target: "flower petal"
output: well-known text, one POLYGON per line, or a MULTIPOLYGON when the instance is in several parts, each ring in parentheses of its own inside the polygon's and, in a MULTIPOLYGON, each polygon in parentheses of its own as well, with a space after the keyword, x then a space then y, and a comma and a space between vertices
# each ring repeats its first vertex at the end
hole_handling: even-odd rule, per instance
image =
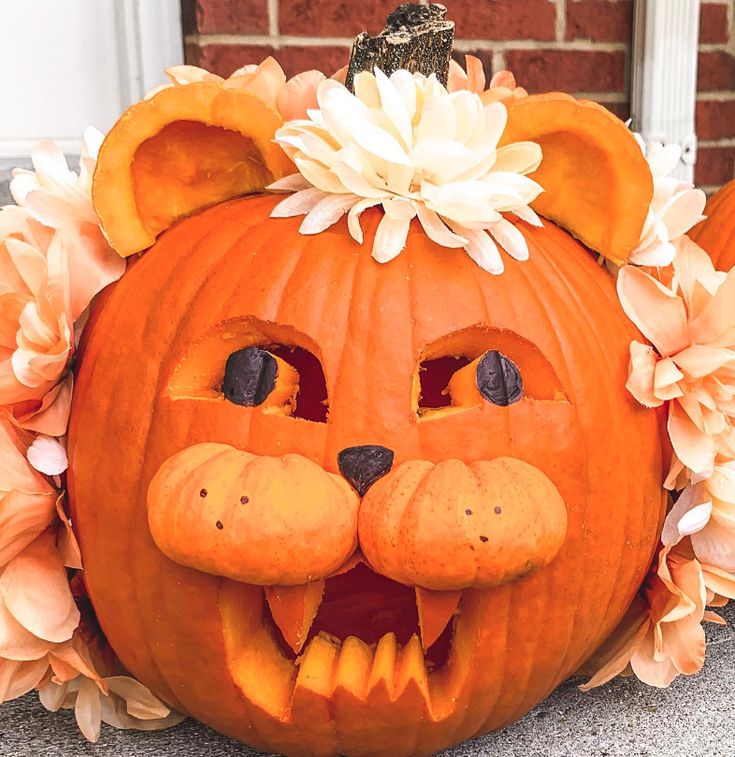
POLYGON ((101 730, 101 694, 95 683, 88 679, 82 679, 80 683, 75 706, 75 717, 80 730, 86 739, 94 744, 98 741, 101 730))
POLYGON ((329 195, 323 191, 314 187, 309 187, 287 197, 275 206, 271 212, 271 217, 276 218, 282 218, 303 215, 309 212, 316 204, 329 195))
POLYGON ((694 472, 700 474, 705 474, 713 469, 715 456, 717 449, 716 440, 699 429, 678 402, 673 402, 670 409, 668 424, 668 429, 674 451, 679 459, 694 472))
POLYGON ((490 225, 487 230, 511 257, 519 261, 524 261, 529 259, 529 251, 527 242, 521 231, 513 224, 503 218, 498 221, 490 225))
POLYGON ((635 340, 631 342, 630 349, 629 375, 625 386, 639 403, 646 407, 659 407, 664 401, 660 399, 654 394, 654 379, 657 357, 650 345, 645 345, 635 340))
POLYGON ((380 222, 375 235, 372 251, 372 256, 378 263, 387 263, 397 256, 405 246, 411 221, 400 218, 392 217, 386 214, 380 222))
POLYGON ((0 498, 0 569, 19 554, 31 543, 53 522, 55 497, 52 493, 44 494, 28 494, 14 489, 0 498))
POLYGON ((362 229, 360 223, 360 216, 365 209, 381 204, 381 199, 367 198, 355 203, 349 211, 348 216, 348 229, 352 237, 358 244, 362 244, 364 239, 362 229))
POLYGON ((0 594, 8 610, 19 623, 36 636, 47 641, 59 643, 70 639, 80 620, 80 615, 70 591, 65 568, 54 543, 53 535, 48 531, 39 537, 19 555, 9 562, 0 574, 0 594))
POLYGON ((350 194, 346 195, 328 195, 322 199, 311 209, 299 228, 299 232, 306 235, 317 234, 332 226, 355 204, 359 201, 358 197, 350 194))
POLYGON ((461 248, 468 244, 468 240, 464 237, 450 230, 447 226, 434 211, 429 209, 422 203, 416 203, 416 209, 418 218, 426 234, 431 240, 442 246, 450 248, 461 248))
POLYGON ((45 475, 52 476, 61 475, 68 467, 68 461, 65 447, 56 439, 52 437, 42 435, 38 435, 29 448, 27 453, 27 457, 29 461, 34 468, 45 475))
POLYGON ((118 696, 125 701, 127 713, 135 718, 145 720, 152 720, 165 718, 171 713, 170 709, 148 689, 138 681, 128 676, 115 676, 104 678, 110 692, 118 696))
POLYGON ((622 307, 626 314, 640 330, 654 345, 662 356, 674 354, 689 344, 689 334, 687 326, 687 314, 682 300, 662 284, 646 273, 634 266, 624 265, 619 272, 617 282, 617 290, 622 307))

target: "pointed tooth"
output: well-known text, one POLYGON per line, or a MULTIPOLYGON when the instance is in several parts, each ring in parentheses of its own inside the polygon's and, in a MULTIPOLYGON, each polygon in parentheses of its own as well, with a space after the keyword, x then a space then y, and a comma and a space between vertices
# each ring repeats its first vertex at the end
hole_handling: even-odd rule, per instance
POLYGON ((291 722, 304 743, 310 743, 314 754, 335 754, 339 752, 336 731, 331 712, 331 694, 333 687, 335 665, 339 652, 339 644, 337 640, 323 632, 312 638, 298 661, 298 671, 292 697, 290 718, 291 722))
POLYGON ((422 643, 425 650, 429 649, 436 641, 442 633, 456 612, 462 595, 462 590, 444 591, 433 591, 416 586, 416 600, 422 643))
POLYGON ((415 712, 422 717, 430 711, 429 680, 422 645, 417 636, 413 635, 406 645, 400 651, 396 675, 395 698, 396 702, 405 705, 405 710, 415 712))
POLYGON ((275 586, 265 587, 265 594, 273 619, 280 629, 284 639, 297 654, 301 651, 323 598, 325 583, 324 579, 315 582, 294 586, 275 586))
POLYGON ((396 666, 398 652, 396 636, 392 632, 384 635, 379 641, 376 649, 372 667, 368 681, 368 701, 376 703, 391 701, 393 692, 396 666))
POLYGON ((373 653, 369 646, 355 636, 350 636, 343 643, 337 663, 334 679, 335 696, 339 692, 343 695, 347 695, 359 701, 364 701, 368 685, 368 679, 373 663, 373 653))

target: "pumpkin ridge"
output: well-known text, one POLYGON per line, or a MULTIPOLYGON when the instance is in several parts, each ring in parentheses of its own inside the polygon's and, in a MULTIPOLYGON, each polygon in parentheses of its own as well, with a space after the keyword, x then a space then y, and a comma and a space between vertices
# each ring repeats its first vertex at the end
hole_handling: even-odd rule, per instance
POLYGON ((716 192, 708 201, 704 212, 706 218, 691 230, 689 234, 690 238, 704 249, 709 254, 718 270, 727 272, 735 263, 735 179, 716 192))
MULTIPOLYGON (((570 290, 568 281, 560 274, 555 265, 553 252, 547 248, 553 244, 552 240, 535 233, 533 229, 524 228, 525 236, 533 236, 533 250, 538 255, 542 255, 546 266, 544 270, 545 280, 549 286, 553 275, 556 285, 565 288, 568 294, 570 290)), ((523 266, 519 266, 519 275, 525 281, 527 290, 536 300, 556 344, 559 354, 564 355, 564 349, 546 303, 540 296, 530 280, 529 274, 523 266)), ((570 624, 564 654, 559 654, 559 665, 553 677, 557 679, 570 643, 573 632, 578 604, 575 597, 574 610, 569 614, 570 624)), ((551 575, 548 571, 543 574, 546 586, 542 593, 543 605, 538 611, 539 617, 546 614, 550 593, 548 585, 551 580, 551 575)), ((570 394, 567 383, 562 385, 572 406, 576 423, 580 428, 582 424, 575 395, 570 394)), ((522 702, 528 697, 527 687, 533 665, 530 662, 522 691, 522 702)), ((538 624, 533 643, 533 656, 537 653, 540 643, 540 624, 538 624)), ((588 477, 589 465, 589 458, 586 441, 583 441, 585 463, 584 468, 588 477)), ((517 606, 521 602, 515 595, 510 598, 512 608, 514 601, 517 606)), ((561 234, 564 233, 553 224, 553 232, 561 234)), ((512 614, 515 619, 522 608, 512 614)), ((586 557, 586 549, 581 558, 583 562, 586 557)), ((567 363, 565 359, 562 364, 567 368, 567 363)), ((565 497, 565 506, 569 507, 565 497)), ((589 490, 589 477, 587 486, 589 490)))
MULTIPOLYGON (((568 278, 559 266, 559 256, 553 253, 557 251, 562 252, 559 235, 565 233, 555 227, 553 236, 540 239, 539 246, 546 247, 544 260, 548 266, 547 280, 555 279, 556 285, 563 288, 567 296, 564 299, 565 306, 570 310, 569 303, 573 301, 577 303, 577 312, 589 315, 590 305, 597 305, 594 298, 582 302, 577 292, 570 284, 568 278)), ((559 654, 555 678, 560 678, 560 672, 569 666, 568 657, 572 637, 578 624, 578 614, 580 606, 585 607, 585 601, 580 601, 580 596, 575 596, 573 609, 570 615, 570 622, 564 652, 559 654)), ((592 482, 590 478, 590 462, 589 445, 583 433, 581 444, 583 448, 585 463, 584 468, 588 491, 592 490, 592 482)), ((579 393, 574 389, 572 403, 575 415, 580 428, 584 428, 579 407, 579 393)), ((585 340, 592 347, 599 347, 598 341, 589 338, 590 331, 586 328, 579 329, 585 340)), ((550 331, 555 334, 561 350, 563 349, 546 306, 541 302, 541 306, 547 314, 550 331)), ((589 541, 585 539, 580 562, 587 563, 589 558, 589 541)), ((589 508, 586 500, 584 506, 584 515, 580 527, 584 533, 586 526, 589 508)), ((597 277, 587 276, 588 283, 598 285, 597 277)), ((586 254, 584 248, 575 239, 580 255, 586 254)), ((575 272, 582 276, 582 266, 575 272)), ((607 417, 617 415, 613 412, 606 413, 607 417)), ((548 592, 544 595, 548 597, 548 592)))
MULTIPOLYGON (((154 651, 153 644, 154 634, 150 634, 149 622, 142 616, 142 625, 149 630, 149 654, 153 666, 165 683, 168 689, 173 690, 169 677, 163 673, 154 651)), ((235 229, 238 225, 233 220, 232 224, 226 224, 222 226, 216 226, 197 242, 195 249, 210 245, 211 238, 221 232, 223 228, 231 227, 235 229)), ((155 403, 169 381, 165 371, 161 371, 154 391, 151 400, 155 403)), ((144 445, 145 450, 149 447, 151 434, 154 426, 155 408, 151 405, 150 411, 144 416, 149 419, 145 436, 144 445)), ((145 336, 149 333, 150 321, 155 312, 151 308, 145 316, 141 342, 145 341, 145 336)), ((140 509, 132 514, 133 521, 145 520, 143 528, 147 528, 147 515, 144 509, 140 509)), ((144 485, 142 480, 136 493, 138 501, 145 501, 147 490, 147 481, 144 485)), ((206 285, 206 280, 199 280, 192 299, 199 294, 206 285)), ((137 599, 140 603, 140 587, 146 584, 145 581, 135 583, 137 599)), ((131 569, 136 566, 139 572, 142 561, 133 557, 131 561, 131 569)), ((129 548, 131 556, 135 555, 137 551, 132 541, 129 548)), ((227 248, 222 254, 223 259, 227 253, 227 248)), ((182 706, 182 710, 187 711, 182 706)))
MULTIPOLYGON (((624 554, 624 546, 631 533, 649 532, 650 529, 643 529, 644 513, 644 508, 636 508, 625 512, 625 520, 621 525, 621 547, 615 569, 614 574, 619 576, 624 554)), ((632 339, 640 336, 637 330, 628 320, 621 320, 613 324, 625 339, 632 339)), ((610 287, 603 286, 603 280, 595 280, 595 284, 600 292, 604 296, 615 306, 619 306, 619 301, 610 287)), ((629 494, 636 499, 638 488, 630 478, 625 478, 629 494)), ((607 415, 618 428, 621 424, 621 419, 618 413, 611 413, 607 415)), ((606 605, 608 612, 613 599, 614 592, 612 586, 606 605)), ((618 612, 619 617, 623 616, 630 602, 626 601, 618 612)), ((650 551, 650 559, 653 559, 654 544, 650 551)), ((633 572, 636 566, 630 565, 628 570, 633 572)), ((633 398, 626 396, 626 400, 630 403, 633 398)), ((648 562, 638 570, 645 570, 648 562)), ((578 663, 582 662, 581 658, 578 663)))
MULTIPOLYGON (((636 515, 642 516, 642 508, 635 508, 635 512, 626 511, 625 516, 625 522, 621 524, 620 529, 621 533, 619 539, 620 547, 614 573, 619 576, 620 570, 620 566, 623 560, 625 542, 630 536, 631 531, 635 532, 642 530, 640 526, 641 517, 634 520, 631 519, 636 515)), ((604 295, 617 307, 617 299, 613 299, 607 291, 608 287, 603 286, 603 281, 591 276, 590 284, 595 286, 600 293, 604 295)), ((635 336, 635 330, 625 321, 621 321, 615 325, 617 329, 628 338, 635 336)), ((608 412, 606 417, 619 427, 621 422, 619 414, 612 412, 608 412)), ((612 602, 614 593, 614 587, 611 587, 609 596, 606 603, 606 607, 608 611, 612 602)), ((628 487, 628 491, 632 493, 631 490, 630 481, 627 477, 625 480, 628 487)), ((620 612, 624 614, 626 604, 621 608, 620 612)), ((593 298, 592 302, 597 303, 597 298, 593 298)), ((609 392, 605 392, 606 395, 609 399, 609 392)), ((552 262, 553 267, 557 266, 552 262)), ((562 276, 561 271, 558 275, 562 276)), ((630 569, 635 568, 632 565, 630 569)))
MULTIPOLYGON (((222 234, 225 229, 238 230, 239 224, 234 219, 228 224, 226 217, 223 224, 210 230, 195 244, 194 251, 210 247, 212 238, 222 234)), ((149 643, 148 648, 153 667, 160 675, 168 689, 174 690, 168 676, 164 675, 160 668, 160 664, 157 657, 154 653, 154 645, 155 634, 151 633, 150 622, 143 616, 141 622, 142 627, 148 630, 149 643)), ((156 387, 152 394, 152 402, 155 403, 169 381, 166 371, 162 370, 159 375, 156 387)), ((154 309, 150 309, 146 315, 141 335, 141 342, 145 343, 151 328, 151 320, 159 313, 154 309)), ((150 436, 153 432, 155 415, 152 403, 149 413, 144 414, 149 420, 145 437, 144 448, 148 448, 150 441, 150 436)), ((147 528, 147 516, 143 510, 132 513, 132 519, 140 524, 140 520, 145 521, 142 528, 147 528)), ((148 484, 141 481, 136 497, 138 501, 145 501, 148 484)), ((135 582, 136 596, 140 604, 140 589, 148 583, 148 590, 152 589, 151 582, 143 581, 135 582)), ((146 263, 151 267, 159 262, 153 260, 153 256, 149 252, 138 265, 142 265, 146 263)), ((206 280, 199 280, 193 294, 192 300, 199 294, 206 285, 206 280)), ((131 570, 133 565, 140 571, 144 561, 133 557, 131 561, 131 570)), ((139 539, 137 550, 134 542, 130 542, 130 554, 135 555, 140 549, 139 539)), ((174 267, 174 263, 170 260, 169 271, 174 267)), ((227 253, 227 247, 222 253, 222 259, 227 253)), ((158 250, 159 255, 165 250, 165 246, 163 250, 158 250)), ((241 232, 237 237, 242 236, 246 232, 241 232)), ((183 711, 187 709, 180 707, 183 711)))
MULTIPOLYGON (((143 642, 147 650, 146 656, 156 672, 160 682, 164 684, 167 690, 164 695, 165 700, 170 702, 180 709, 184 709, 163 676, 158 669, 153 653, 152 648, 143 642)), ((115 302, 113 298, 108 298, 105 303, 106 309, 105 317, 110 319, 119 320, 118 314, 125 311, 126 307, 126 303, 121 299, 115 302)), ((113 396, 111 392, 107 395, 100 393, 99 400, 102 404, 100 417, 106 417, 110 410, 109 406, 113 401, 113 396)), ((85 583, 88 587, 90 599, 98 614, 95 598, 96 591, 89 589, 89 579, 85 577, 85 583)), ((89 380, 94 381, 95 377, 95 371, 98 361, 92 360, 87 356, 87 365, 91 362, 93 373, 89 380)), ((133 551, 133 544, 134 538, 131 530, 128 533, 128 550, 133 551)), ((146 333, 148 321, 152 317, 152 313, 146 313, 142 333, 146 333)), ((115 634, 110 634, 110 629, 105 628, 106 624, 103 618, 100 622, 106 635, 114 637, 115 634)), ((153 263, 148 260, 144 259, 136 264, 138 266, 149 267, 153 263)), ((83 525, 80 530, 80 540, 84 552, 83 525)), ((209 229, 202 234, 197 243, 197 244, 210 234, 209 229)), ((137 597, 137 584, 131 587, 132 595, 137 597)), ((152 423, 152 414, 148 414, 148 431, 152 423)), ((145 622, 141 619, 138 628, 144 628, 145 622)), ((172 230, 171 234, 181 235, 181 231, 172 230)), ((151 398, 151 403, 155 402, 155 392, 151 398)), ((117 369, 121 371, 124 366, 118 364, 117 369)), ((89 339, 89 333, 93 333, 91 328, 86 335, 89 339)), ((72 412, 72 421, 77 416, 72 412)), ((70 437, 73 437, 73 432, 70 428, 70 437)), ((77 396, 81 394, 78 389, 77 396)), ((72 495, 72 503, 74 503, 74 498, 72 495)), ((118 286, 124 286, 123 282, 118 286)), ((72 512, 75 514, 75 507, 72 512)))
MULTIPOLYGON (((252 230, 257 223, 256 213, 251 213, 248 217, 250 224, 243 228, 240 206, 245 203, 254 204, 262 201, 262 197, 242 198, 231 201, 228 205, 236 219, 233 219, 233 226, 238 227, 241 231, 230 244, 225 246, 215 266, 211 260, 207 275, 204 279, 200 279, 195 295, 190 298, 189 302, 198 302, 198 294, 208 286, 216 275, 216 268, 223 267, 226 271, 232 267, 228 260, 242 257, 246 253, 242 248, 252 234, 252 230)), ((269 739, 260 728, 259 706, 243 696, 240 700, 249 720, 249 727, 255 732, 257 740, 263 744, 269 744, 269 739)), ((177 344, 174 339, 167 350, 162 366, 160 377, 159 391, 170 382, 171 372, 165 369, 166 364, 175 359, 175 351, 177 344)), ((256 251, 249 261, 252 266, 256 255, 269 243, 268 235, 264 232, 258 235, 256 230, 256 237, 260 237, 257 246, 249 248, 249 252, 256 251)), ((237 288, 242 284, 233 278, 231 283, 232 293, 225 301, 230 302, 236 300, 237 288)), ((188 319, 195 319, 197 315, 195 308, 188 308, 180 322, 185 324, 188 319)), ((215 225, 208 238, 208 244, 218 233, 218 229, 215 225)), ((179 278, 186 280, 186 274, 183 270, 179 278)), ((223 579, 217 579, 217 586, 223 585, 223 579)), ((198 713, 192 713, 201 718, 205 716, 198 713)), ((220 608, 219 597, 215 605, 220 608)), ((227 645, 223 633, 223 645, 227 645)), ((215 250, 217 245, 212 245, 215 250)))
MULTIPOLYGON (((348 356, 346 354, 347 336, 351 331, 353 325, 354 317, 352 308, 347 306, 347 318, 342 319, 344 326, 341 330, 338 340, 339 347, 338 354, 334 361, 334 371, 332 381, 327 377, 328 396, 330 403, 330 412, 333 407, 333 399, 339 395, 338 389, 341 385, 343 377, 344 364, 348 356)), ((355 250, 352 256, 353 267, 348 279, 352 292, 362 288, 358 286, 363 278, 359 251, 355 250)), ((327 431, 322 461, 323 465, 328 468, 331 462, 330 457, 331 451, 337 447, 334 442, 335 429, 333 424, 327 423, 327 431)), ((325 365, 325 377, 327 369, 325 365)))

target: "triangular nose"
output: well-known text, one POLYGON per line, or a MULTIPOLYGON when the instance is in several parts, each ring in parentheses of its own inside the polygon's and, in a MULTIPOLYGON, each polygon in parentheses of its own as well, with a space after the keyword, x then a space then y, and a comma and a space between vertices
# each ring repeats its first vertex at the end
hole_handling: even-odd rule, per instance
POLYGON ((352 485, 359 495, 363 497, 374 482, 388 472, 393 465, 394 455, 393 451, 381 445, 363 445, 345 448, 339 453, 337 458, 339 470, 347 481, 352 485))

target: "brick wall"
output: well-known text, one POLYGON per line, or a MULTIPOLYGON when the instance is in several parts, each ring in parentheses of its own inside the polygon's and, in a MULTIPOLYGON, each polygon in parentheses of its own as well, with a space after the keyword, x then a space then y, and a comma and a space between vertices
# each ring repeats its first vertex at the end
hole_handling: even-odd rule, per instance
MULTIPOLYGON (((529 91, 560 89, 601 102, 622 118, 628 118, 633 0, 444 0, 457 27, 456 49, 460 57, 467 51, 479 56, 492 71, 507 67, 529 91)), ((346 63, 352 39, 360 31, 379 32, 388 13, 398 4, 394 0, 183 0, 187 61, 225 75, 247 62, 258 62, 274 52, 289 75, 311 68, 332 72, 346 63)), ((735 176, 735 61, 734 0, 702 0, 697 130, 701 141, 696 182, 711 191, 735 176)))

